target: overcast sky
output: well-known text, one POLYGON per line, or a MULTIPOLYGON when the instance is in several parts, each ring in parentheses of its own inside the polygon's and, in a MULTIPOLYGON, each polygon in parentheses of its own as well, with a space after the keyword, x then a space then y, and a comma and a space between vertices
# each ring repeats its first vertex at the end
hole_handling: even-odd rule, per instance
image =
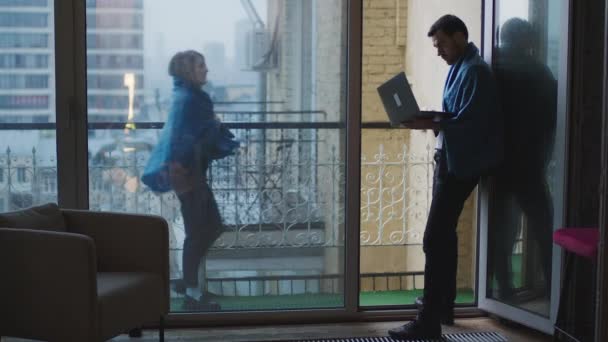
MULTIPOLYGON (((235 34, 235 25, 238 20, 248 18, 240 0, 145 0, 144 5, 144 12, 146 43, 146 54, 159 53, 158 49, 163 49, 165 54, 170 55, 179 50, 192 49, 201 51, 206 42, 215 41, 224 42, 227 56, 231 58, 234 56, 235 34)), ((266 21, 266 0, 251 0, 263 21, 266 21)))
MULTIPOLYGON (((224 44, 226 59, 225 66, 231 66, 235 53, 235 47, 236 23, 241 20, 249 20, 240 0, 144 0, 144 43, 145 75, 146 89, 161 89, 162 94, 166 95, 172 87, 167 71, 167 66, 171 57, 177 52, 192 49, 206 54, 204 48, 207 43, 214 42, 220 42, 224 44)), ((266 25, 267 17, 267 0, 250 0, 266 25)), ((221 72, 219 66, 213 62, 209 76, 210 80, 225 79, 226 75, 221 72)))
POLYGON ((501 25, 507 20, 511 18, 517 17, 528 21, 529 12, 528 14, 529 0, 510 0, 508 1, 500 1, 498 11, 499 17, 498 19, 501 25))

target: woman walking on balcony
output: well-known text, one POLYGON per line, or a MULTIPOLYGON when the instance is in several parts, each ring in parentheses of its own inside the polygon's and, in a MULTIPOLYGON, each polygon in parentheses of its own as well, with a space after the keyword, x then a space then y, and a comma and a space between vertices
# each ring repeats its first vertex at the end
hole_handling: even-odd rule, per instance
POLYGON ((174 291, 185 295, 184 310, 220 310, 218 303, 211 302, 201 289, 198 271, 200 262, 224 229, 216 201, 207 181, 207 170, 211 161, 233 154, 239 145, 230 132, 215 115, 212 101, 202 87, 207 81, 208 70, 203 55, 192 50, 178 53, 170 60, 169 73, 174 79, 171 108, 170 112, 157 144, 153 150, 141 180, 154 191, 161 192, 174 191, 180 202, 185 231, 182 259, 183 279, 174 285, 174 291))

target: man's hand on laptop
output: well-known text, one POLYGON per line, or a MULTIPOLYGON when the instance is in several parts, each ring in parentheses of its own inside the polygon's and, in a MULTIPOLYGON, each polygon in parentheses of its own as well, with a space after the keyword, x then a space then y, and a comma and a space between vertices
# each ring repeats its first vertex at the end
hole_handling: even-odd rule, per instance
POLYGON ((409 129, 426 130, 432 130, 436 131, 439 130, 439 123, 432 118, 417 118, 416 120, 401 123, 401 126, 409 129))

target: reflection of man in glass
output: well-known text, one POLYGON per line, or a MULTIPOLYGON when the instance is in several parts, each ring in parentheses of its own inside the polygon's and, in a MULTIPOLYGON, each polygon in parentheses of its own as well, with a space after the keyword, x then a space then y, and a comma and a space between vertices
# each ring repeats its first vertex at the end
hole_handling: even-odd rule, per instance
POLYGON ((419 119, 404 126, 413 129, 432 129, 438 132, 435 158, 436 164, 433 182, 433 196, 423 241, 423 247, 426 257, 422 306, 417 319, 403 326, 388 331, 391 337, 399 339, 440 338, 442 316, 447 315, 453 317, 453 307, 456 293, 457 251, 458 244, 456 231, 458 220, 466 200, 477 184, 481 176, 487 174, 502 161, 502 118, 498 104, 495 80, 489 67, 480 56, 478 48, 468 40, 468 31, 463 21, 452 15, 446 15, 437 20, 428 33, 439 56, 451 66, 444 86, 443 110, 455 115, 439 122, 429 119, 419 119))
POLYGON ((141 180, 154 191, 161 192, 174 191, 180 202, 185 232, 182 260, 183 264, 183 279, 175 284, 174 290, 185 295, 184 308, 188 310, 219 310, 219 305, 209 300, 209 295, 202 292, 199 283, 199 264, 210 248, 223 231, 223 226, 218 207, 210 187, 207 182, 207 171, 212 160, 223 158, 233 153, 239 144, 233 140, 234 137, 215 115, 213 104, 208 94, 201 89, 206 82, 208 70, 203 55, 194 51, 185 51, 177 54, 172 58, 169 67, 169 73, 174 79, 171 108, 167 121, 164 126, 158 143, 153 150, 141 180))
POLYGON ((496 51, 495 70, 505 117, 505 162, 496 178, 493 204, 494 220, 490 224, 489 236, 492 248, 490 258, 491 266, 501 294, 493 293, 494 298, 505 300, 512 299, 513 295, 512 258, 514 246, 519 232, 520 221, 513 205, 519 206, 527 221, 527 233, 537 245, 544 278, 545 291, 550 291, 550 278, 552 237, 552 202, 546 178, 547 167, 551 158, 553 148, 556 122, 556 82, 549 68, 535 56, 535 33, 530 23, 520 18, 511 18, 502 25, 500 36, 500 48, 496 51))

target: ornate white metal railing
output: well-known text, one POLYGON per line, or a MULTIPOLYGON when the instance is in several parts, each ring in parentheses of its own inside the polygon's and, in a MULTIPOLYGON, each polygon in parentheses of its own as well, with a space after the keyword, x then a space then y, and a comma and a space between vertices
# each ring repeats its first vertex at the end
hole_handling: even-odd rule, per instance
MULTIPOLYGON (((283 132, 279 143, 266 143, 265 151, 276 151, 260 158, 260 150, 250 143, 235 156, 213 163, 209 178, 226 226, 226 232, 215 242, 214 249, 253 248, 285 248, 341 246, 344 233, 344 162, 336 146, 327 148, 314 131, 310 133, 307 142, 286 139, 287 133, 283 132)), ((431 181, 433 169, 431 151, 417 155, 409 153, 406 144, 390 151, 381 143, 374 154, 361 156, 361 245, 401 245, 419 242, 431 195, 431 181)), ((120 146, 115 146, 110 150, 90 157, 90 209, 153 214, 164 216, 172 226, 171 249, 181 249, 183 238, 183 226, 177 198, 173 193, 158 194, 151 192, 139 179, 148 157, 148 151, 125 152, 120 146)), ((33 204, 56 200, 57 195, 55 158, 41 160, 34 149, 30 155, 14 155, 9 148, 0 158, 0 211, 8 211, 33 204)))
POLYGON ((433 166, 431 150, 428 146, 423 154, 409 153, 407 145, 403 144, 399 149, 394 149, 392 153, 387 152, 384 144, 379 144, 377 152, 370 157, 363 155, 361 165, 362 170, 361 191, 361 230, 360 237, 361 245, 398 245, 416 243, 420 243, 422 233, 431 198, 433 166))

